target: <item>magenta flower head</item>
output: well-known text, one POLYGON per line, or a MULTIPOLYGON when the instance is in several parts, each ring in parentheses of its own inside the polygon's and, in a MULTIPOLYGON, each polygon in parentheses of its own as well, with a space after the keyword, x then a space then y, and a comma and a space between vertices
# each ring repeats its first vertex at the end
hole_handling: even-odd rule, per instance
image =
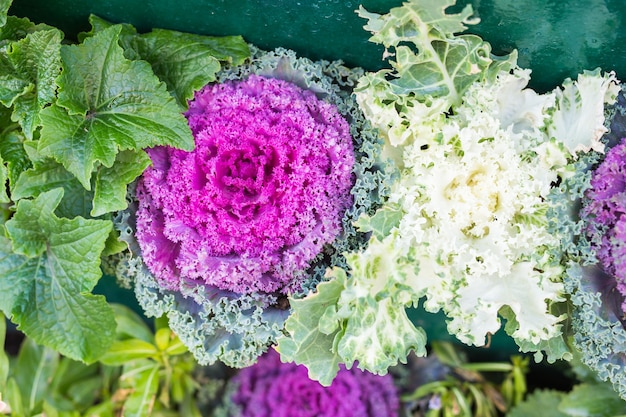
MULTIPOLYGON (((604 160, 593 173, 591 181, 591 188, 586 191, 587 200, 580 216, 587 222, 587 233, 596 252, 597 257, 605 271, 615 278, 618 289, 622 295, 626 295, 626 139, 622 139, 621 143, 615 146, 608 151, 604 160)), ((622 305, 623 310, 626 305, 622 305)))
POLYGON ((232 380, 236 389, 231 398, 232 404, 239 411, 235 415, 242 417, 392 417, 398 416, 399 402, 397 391, 390 375, 379 376, 353 368, 349 371, 342 367, 331 386, 325 388, 317 382, 308 378, 307 370, 304 366, 291 363, 281 363, 279 356, 274 350, 270 350, 254 365, 239 372, 232 380))
POLYGON ((137 237, 145 263, 164 288, 175 290, 183 283, 200 283, 241 294, 297 291, 310 262, 321 252, 324 245, 333 241, 342 230, 342 218, 352 203, 354 153, 349 125, 333 105, 320 100, 311 92, 286 81, 251 74, 247 79, 211 85, 196 93, 186 115, 197 145, 191 152, 164 147, 149 150, 154 165, 146 170, 138 185, 137 237))

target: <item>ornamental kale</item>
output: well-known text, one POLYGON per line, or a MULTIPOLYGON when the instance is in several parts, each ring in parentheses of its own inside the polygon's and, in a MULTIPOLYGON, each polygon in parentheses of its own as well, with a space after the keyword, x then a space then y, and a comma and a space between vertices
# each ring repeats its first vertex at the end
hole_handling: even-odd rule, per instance
POLYGON ((611 119, 609 131, 604 135, 602 142, 610 149, 606 155, 592 153, 569 180, 580 183, 581 192, 578 196, 582 207, 580 211, 581 225, 579 237, 571 251, 576 262, 569 267, 565 279, 565 284, 573 305, 572 318, 573 342, 582 353, 581 360, 593 370, 601 380, 609 380, 622 399, 626 399, 626 322, 624 318, 624 297, 623 243, 622 228, 624 208, 624 171, 623 162, 626 132, 626 99, 623 86, 616 105, 607 110, 607 117, 611 119))
POLYGON ((357 223, 361 230, 373 235, 365 251, 346 254, 348 270, 333 269, 330 281, 319 285, 317 293, 293 303, 293 313, 285 325, 289 335, 280 339, 278 349, 284 359, 308 365, 312 376, 327 385, 341 362, 384 375, 390 365, 405 361, 410 350, 425 355, 426 334, 409 321, 404 309, 421 303, 428 312, 444 311, 449 319, 448 331, 466 344, 483 346, 501 326, 501 317, 507 320, 504 330, 515 339, 522 351, 545 352, 550 361, 570 356, 561 332, 565 314, 556 310, 565 300, 563 282, 565 263, 561 243, 573 239, 553 205, 553 188, 571 175, 580 152, 601 148, 599 140, 604 128, 604 104, 613 102, 617 93, 615 74, 589 70, 550 93, 540 95, 527 87, 531 72, 517 67, 515 53, 505 57, 493 57, 489 44, 475 35, 455 34, 465 29, 472 13, 469 5, 457 15, 444 12, 453 1, 411 1, 383 16, 360 10, 374 36, 370 39, 394 50, 392 69, 364 75, 355 91, 360 106, 385 139, 385 153, 392 157, 401 171, 388 199, 374 216, 363 215, 357 223), (569 121, 588 120, 580 125, 569 121))
POLYGON ((138 185, 138 193, 129 193, 130 209, 120 212, 114 223, 130 250, 119 256, 115 274, 128 280, 147 316, 168 315, 170 326, 202 365, 220 360, 232 367, 250 366, 283 333, 285 320, 290 313, 287 294, 300 298, 321 282, 328 267, 346 266, 343 253, 364 248, 368 235, 358 232, 353 224, 363 213, 372 215, 388 193, 393 173, 380 158, 381 146, 377 132, 366 122, 351 92, 363 70, 347 68, 339 62, 312 62, 282 48, 268 53, 254 48, 251 61, 217 73, 218 82, 198 92, 187 114, 199 148, 192 154, 163 148, 150 151, 155 163, 138 185), (168 247, 174 249, 171 259, 163 256, 168 247))
MULTIPOLYGON (((586 203, 581 212, 581 217, 587 224, 587 233, 600 263, 606 272, 616 279, 617 289, 621 294, 626 296, 626 139, 622 139, 621 143, 611 149, 607 153, 603 162, 594 170, 591 182, 591 187, 586 194, 586 203)), ((621 308, 626 309, 626 301, 621 308)))
POLYGON ((305 271, 324 245, 332 242, 341 230, 341 218, 351 204, 352 170, 354 163, 353 147, 348 123, 332 105, 317 99, 313 93, 285 81, 252 75, 246 80, 210 85, 197 93, 186 114, 196 142, 195 151, 187 152, 171 148, 153 148, 150 153, 153 164, 143 175, 138 187, 137 237, 146 264, 164 288, 176 290, 182 281, 195 281, 237 293, 299 291, 305 271))
MULTIPOLYGON (((161 53, 139 49, 131 54, 121 44, 135 44, 146 36, 135 33, 130 25, 112 25, 100 20, 100 29, 87 33, 80 44, 69 44, 58 29, 5 14, 10 2, 4 1, 0 9, 0 187, 0 288, 0 309, 37 343, 49 346, 76 360, 95 361, 111 344, 115 331, 114 315, 105 298, 90 293, 102 275, 100 258, 125 249, 112 226, 112 213, 127 208, 126 187, 137 178, 150 162, 144 148, 156 146, 193 147, 193 137, 179 106, 172 96, 172 87, 161 80, 173 69, 161 53)), ((224 50, 235 51, 246 43, 236 37, 209 40, 214 44, 233 45, 211 56, 214 71, 190 64, 199 62, 191 57, 188 63, 189 76, 174 86, 183 91, 189 90, 189 84, 213 81, 221 61, 238 62, 246 57, 223 55, 224 50)), ((176 32, 160 31, 157 37, 166 38, 175 36, 176 32)))
POLYGON ((231 398, 233 409, 229 416, 246 417, 357 417, 397 417, 399 408, 399 398, 391 376, 378 376, 355 369, 349 370, 342 368, 330 387, 324 387, 317 382, 308 378, 306 368, 292 363, 281 363, 279 355, 271 349, 266 355, 262 356, 256 364, 239 372, 232 380, 234 391, 231 398))

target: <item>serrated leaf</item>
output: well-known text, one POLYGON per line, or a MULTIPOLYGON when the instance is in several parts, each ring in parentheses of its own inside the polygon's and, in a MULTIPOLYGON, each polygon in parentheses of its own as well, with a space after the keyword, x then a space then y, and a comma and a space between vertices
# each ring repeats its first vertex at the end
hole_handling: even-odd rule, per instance
POLYGON ((570 416, 579 417, 612 417, 626 414, 626 402, 620 398, 609 383, 604 383, 592 384, 586 383, 577 385, 563 400, 558 407, 560 411, 570 416))
POLYGON ((174 100, 146 62, 129 60, 124 57, 123 49, 117 44, 122 27, 116 25, 96 33, 80 45, 64 45, 61 50, 63 71, 58 81, 59 87, 58 101, 41 112, 43 125, 38 150, 45 156, 52 156, 77 178, 86 189, 91 189, 90 181, 92 173, 100 164, 108 168, 112 167, 120 150, 135 150, 160 145, 167 145, 188 150, 192 149, 194 144, 190 129, 174 100))
POLYGON ((24 38, 12 44, 8 56, 15 70, 14 76, 28 84, 24 91, 12 101, 14 107, 12 119, 20 124, 27 138, 32 139, 34 130, 40 123, 39 113, 43 107, 49 104, 55 99, 56 85, 55 80, 60 71, 60 50, 63 33, 57 29, 35 31, 24 38))
POLYGON ((161 29, 156 29, 149 33, 138 36, 133 43, 138 56, 150 63, 156 75, 167 84, 169 89, 177 100, 180 106, 187 109, 187 100, 192 99, 195 91, 215 80, 215 75, 221 68, 220 61, 226 61, 239 64, 249 56, 249 47, 240 36, 218 37, 210 37, 161 29))
POLYGON ((49 348, 37 345, 32 339, 26 338, 21 347, 15 367, 12 373, 20 390, 23 404, 25 408, 29 411, 28 415, 41 407, 41 403, 48 392, 48 385, 57 369, 59 361, 59 357, 58 353, 49 348))
POLYGON ((102 274, 99 265, 101 253, 112 226, 110 222, 101 220, 89 220, 79 217, 70 220, 57 217, 53 212, 64 194, 61 188, 40 194, 35 200, 21 200, 17 205, 17 210, 13 218, 6 223, 6 229, 11 241, 0 237, 0 307, 19 327, 26 335, 33 338, 36 342, 50 347, 73 359, 89 362, 96 359, 107 350, 113 339, 115 324, 113 314, 104 297, 89 294, 102 274))
POLYGON ((151 163, 149 156, 144 151, 122 151, 117 155, 115 163, 112 168, 107 168, 102 166, 97 169, 94 178, 94 191, 93 208, 91 212, 92 217, 97 217, 106 213, 123 210, 128 206, 126 198, 127 190, 127 185, 136 179, 151 163))
POLYGON ((21 130, 17 126, 17 124, 4 123, 8 119, 0 120, 0 157, 5 161, 7 168, 7 175, 12 188, 20 174, 31 166, 31 162, 24 148, 24 144, 25 138, 21 130))
POLYGON ((329 386, 339 370, 340 357, 334 350, 335 333, 329 334, 322 333, 319 329, 323 315, 328 307, 336 305, 343 288, 342 284, 335 279, 318 285, 317 293, 309 295, 304 299, 290 299, 292 313, 285 322, 285 326, 288 336, 283 336, 278 339, 278 346, 276 350, 281 354, 281 361, 307 365, 309 377, 320 382, 323 386, 329 386))

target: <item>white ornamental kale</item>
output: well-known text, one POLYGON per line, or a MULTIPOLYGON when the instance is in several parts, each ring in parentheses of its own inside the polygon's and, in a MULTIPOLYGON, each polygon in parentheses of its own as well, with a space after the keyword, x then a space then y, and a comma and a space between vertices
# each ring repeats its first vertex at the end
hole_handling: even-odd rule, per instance
POLYGON ((563 281, 566 259, 561 245, 572 240, 571 231, 560 217, 561 207, 553 207, 555 186, 573 174, 577 150, 595 149, 596 133, 604 130, 603 104, 615 99, 617 82, 613 73, 585 72, 576 81, 566 80, 564 88, 542 95, 526 87, 531 73, 516 66, 514 53, 504 58, 491 55, 489 44, 474 35, 455 35, 469 23, 470 7, 455 16, 444 13, 449 4, 433 1, 411 1, 383 16, 362 12, 375 36, 371 39, 395 50, 396 61, 390 62, 393 69, 365 75, 356 90, 357 101, 385 140, 385 154, 391 156, 401 172, 385 205, 372 216, 362 216, 356 225, 372 234, 368 249, 347 255, 348 270, 333 269, 328 282, 318 285, 317 293, 291 304, 294 311, 286 323, 287 335, 278 342, 283 359, 306 364, 312 377, 327 385, 341 362, 384 375, 390 365, 405 361, 410 350, 425 355, 426 334, 408 320, 405 309, 425 299, 423 306, 428 312, 444 311, 448 318, 448 331, 465 343, 482 347, 501 326, 501 318, 508 320, 504 330, 514 338, 522 351, 545 352, 550 361, 571 356, 561 332, 566 315, 556 311, 565 300, 563 281), (584 119, 590 124, 585 130, 574 127, 561 121, 584 119), (596 94, 590 94, 587 85, 597 85, 596 94))

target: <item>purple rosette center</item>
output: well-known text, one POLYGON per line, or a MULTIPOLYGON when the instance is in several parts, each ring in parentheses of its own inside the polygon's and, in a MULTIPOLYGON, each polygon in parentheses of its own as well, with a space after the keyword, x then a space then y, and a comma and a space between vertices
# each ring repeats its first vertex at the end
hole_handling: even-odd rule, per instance
POLYGON ((199 282, 237 293, 289 291, 298 289, 305 271, 326 243, 331 243, 341 231, 342 217, 351 204, 352 171, 354 155, 349 125, 332 105, 320 100, 312 93, 287 82, 253 75, 246 80, 210 85, 197 93, 186 114, 197 146, 192 153, 163 147, 149 150, 154 165, 143 174, 138 186, 137 237, 147 266, 164 287, 176 290, 182 283, 199 282))
POLYGON ((233 380, 237 388, 232 397, 232 401, 240 410, 239 417, 397 417, 399 408, 399 400, 397 390, 390 375, 379 376, 353 368, 347 371, 343 365, 330 387, 324 387, 316 381, 309 379, 307 370, 304 366, 291 363, 282 363, 279 356, 274 350, 270 350, 254 365, 239 372, 233 380))
POLYGON ((622 139, 621 143, 612 148, 607 154, 604 160, 594 172, 591 181, 591 187, 586 193, 587 201, 581 212, 581 217, 587 221, 587 234, 603 268, 616 282, 616 288, 622 296, 622 312, 626 311, 626 303, 623 298, 626 294, 626 139, 622 139))

